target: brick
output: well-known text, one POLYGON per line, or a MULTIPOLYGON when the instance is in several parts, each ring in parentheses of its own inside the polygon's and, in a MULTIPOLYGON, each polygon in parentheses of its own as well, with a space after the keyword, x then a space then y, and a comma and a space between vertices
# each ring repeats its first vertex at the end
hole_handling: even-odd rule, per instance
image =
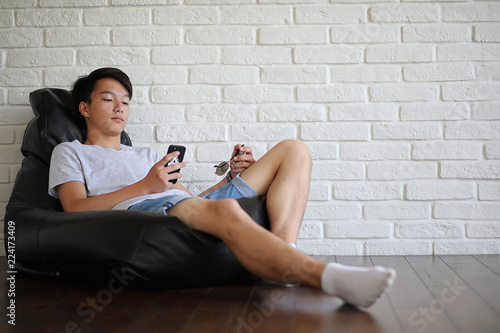
MULTIPOLYGON (((8 183, 4 184, 0 184, 0 202, 8 202, 13 188, 13 183, 8 183)), ((2 234, 3 236, 3 233, 2 234)))
POLYGON ((378 23, 394 23, 405 22, 414 23, 437 22, 439 19, 439 7, 434 5, 425 5, 421 4, 417 5, 409 4, 389 4, 391 5, 374 6, 369 9, 369 14, 373 22, 378 23))
POLYGON ((296 132, 297 132, 296 126, 292 124, 250 124, 246 125, 233 125, 231 128, 231 140, 242 141, 256 140, 263 141, 281 141, 287 139, 295 139, 297 136, 296 132))
POLYGON ((4 0, 0 2, 0 8, 12 8, 10 9, 19 8, 23 8, 34 7, 35 5, 35 0, 4 0))
POLYGON ((323 5, 299 6, 295 9, 295 22, 298 24, 335 24, 362 23, 367 21, 365 8, 362 6, 352 5, 343 5, 327 6, 323 5))
POLYGON ((311 26, 313 27, 295 26, 290 26, 288 27, 264 27, 259 29, 258 35, 260 44, 284 44, 288 45, 293 44, 327 44, 328 32, 327 27, 319 27, 311 26))
POLYGON ((196 149, 196 161, 200 162, 204 162, 217 163, 223 160, 227 160, 232 156, 230 156, 233 147, 227 143, 221 144, 213 143, 201 145, 196 149))
POLYGON ((46 45, 50 47, 69 46, 87 46, 110 45, 110 32, 105 28, 89 28, 83 27, 81 28, 50 29, 46 30, 46 45))
POLYGON ((104 6, 108 5, 108 1, 106 0, 39 0, 39 3, 40 7, 84 7, 86 6, 91 7, 104 6))
POLYGON ((145 65, 149 64, 149 50, 137 48, 113 48, 97 49, 93 48, 91 49, 85 49, 78 51, 78 64, 84 66, 107 66, 111 65, 115 66, 134 65, 145 65))
POLYGON ((500 42, 500 24, 496 23, 495 24, 491 23, 487 24, 479 24, 475 25, 474 32, 474 40, 478 42, 500 42))
POLYGON ((442 85, 442 99, 445 101, 473 101, 496 100, 500 99, 500 82, 482 81, 484 82, 462 83, 450 83, 442 85))
POLYGON ((291 84, 295 83, 316 84, 327 83, 328 77, 327 69, 324 67, 295 65, 291 66, 287 65, 275 66, 265 67, 261 68, 261 83, 286 83, 291 84))
MULTIPOLYGON (((131 105, 131 110, 128 123, 131 124, 150 124, 173 123, 179 123, 184 120, 184 112, 182 107, 173 105, 161 105, 141 104, 137 105, 135 103, 131 105)), ((135 101, 135 95, 134 98, 135 101)))
POLYGON ((297 245, 300 250, 310 255, 334 255, 357 256, 364 255, 364 247, 362 242, 358 240, 350 241, 345 241, 336 239, 311 240, 299 240, 297 245))
POLYGON ((181 4, 183 0, 111 0, 111 4, 114 5, 132 5, 136 6, 147 5, 170 5, 181 4))
POLYGON ((292 8, 287 6, 277 6, 267 5, 261 6, 252 5, 250 6, 225 6, 221 8, 221 23, 224 24, 247 25, 265 25, 269 24, 276 25, 288 25, 292 23, 292 8))
POLYGON ((465 81, 474 79, 474 70, 472 64, 457 64, 453 63, 451 64, 427 65, 415 65, 405 66, 403 69, 403 77, 405 81, 413 82, 417 82, 421 81, 425 82, 446 81, 465 81))
POLYGON ((400 123, 375 123, 372 130, 374 139, 389 140, 423 140, 442 139, 443 136, 442 131, 441 124, 437 123, 415 122, 410 123, 408 122, 404 123, 398 122, 400 123))
POLYGON ((330 200, 331 197, 330 192, 330 187, 329 185, 324 183, 325 182, 313 182, 315 181, 311 182, 308 201, 326 201, 330 200))
POLYGON ((29 94, 34 90, 38 88, 36 87, 29 87, 25 88, 13 88, 9 90, 8 99, 8 103, 11 105, 28 105, 29 103, 29 94))
POLYGON ((380 162, 372 163, 367 165, 367 179, 376 180, 386 180, 409 179, 430 179, 437 178, 437 163, 431 162, 416 162, 394 161, 390 161, 386 162, 380 162))
POLYGON ((489 183, 480 183, 479 186, 479 200, 493 200, 500 201, 500 184, 497 182, 493 183, 487 182, 489 183))
POLYGON ((321 46, 298 46, 294 48, 293 53, 295 63, 302 64, 336 64, 359 63, 363 63, 364 51, 356 47, 346 46, 333 46, 323 45, 321 46))
POLYGON ((500 123, 496 122, 482 122, 469 121, 465 122, 447 123, 445 126, 445 139, 458 139, 462 140, 467 139, 500 139, 500 123))
POLYGON ((466 25, 446 24, 432 24, 430 25, 410 25, 402 27, 402 38, 404 43, 413 42, 431 42, 435 43, 452 42, 470 42, 471 40, 472 32, 471 27, 466 25))
POLYGON ((68 87, 68 90, 72 84, 79 76, 88 74, 90 72, 85 69, 74 66, 73 67, 57 68, 48 68, 44 69, 44 80, 45 86, 50 87, 68 87))
POLYGON ((456 103, 450 102, 446 103, 442 102, 436 103, 414 103, 401 105, 400 116, 402 121, 424 121, 429 120, 434 121, 443 120, 467 120, 469 116, 469 107, 467 103, 456 103))
POLYGON ((497 240, 486 241, 488 240, 465 240, 436 240, 434 244, 434 254, 439 255, 444 255, 487 254, 495 254, 499 253, 499 246, 497 240))
POLYGON ((24 50, 9 50, 7 56, 7 66, 20 68, 31 67, 60 66, 69 66, 74 65, 75 57, 75 52, 71 50, 37 49, 26 49, 24 50))
POLYGON ((395 237, 400 238, 408 238, 412 239, 417 238, 425 238, 429 239, 436 238, 462 238, 465 234, 465 228, 463 223, 452 221, 441 221, 429 220, 427 221, 395 222, 395 237))
POLYGON ((104 8, 95 8, 84 10, 84 21, 86 25, 93 26, 104 26, 137 25, 143 25, 148 24, 151 18, 151 11, 147 8, 111 8, 108 7, 104 8))
POLYGON ((377 102, 388 102, 392 101, 401 102, 418 102, 437 101, 439 93, 439 89, 437 86, 428 84, 378 84, 370 87, 369 92, 370 100, 377 102))
POLYGON ((338 144, 334 142, 306 142, 306 143, 310 150, 311 156, 313 160, 333 160, 337 159, 338 151, 338 144))
POLYGON ((220 101, 220 92, 218 88, 213 86, 197 85, 190 85, 188 86, 156 86, 151 89, 151 99, 153 103, 191 104, 196 103, 215 103, 220 101))
POLYGON ((324 225, 325 237, 328 238, 368 238, 372 239, 381 238, 389 238, 392 233, 392 223, 385 221, 329 221, 324 225))
POLYGON ((482 144, 478 142, 468 141, 429 141, 427 142, 417 142, 412 144, 412 159, 419 160, 476 160, 481 158, 482 154, 482 144))
POLYGON ((401 183, 389 182, 380 182, 351 181, 347 182, 336 182, 333 187, 333 198, 336 200, 358 201, 385 200, 393 200, 402 199, 403 195, 403 187, 401 183))
POLYGON ((500 159, 500 143, 495 143, 486 143, 485 146, 485 154, 487 159, 500 159))
POLYGON ((323 237, 324 232, 323 227, 323 223, 316 221, 305 221, 301 226, 299 232, 298 238, 303 239, 322 239, 323 237))
MULTIPOLYGON (((500 224, 496 222, 485 222, 479 221, 481 222, 469 222, 467 225, 467 237, 472 238, 500 238, 500 224)), ((492 252, 495 253, 497 252, 492 252)))
POLYGON ((255 106, 219 104, 213 105, 199 105, 187 106, 186 111, 188 122, 209 122, 220 123, 225 122, 250 123, 255 122, 257 117, 256 115, 257 111, 255 106))
MULTIPOLYGON (((1 126, 0 129, 1 129, 0 134, 0 144, 13 144, 15 141, 15 128, 11 126, 1 126)), ((1 175, 4 172, 0 172, 1 175)))
POLYGON ((154 48, 152 51, 152 63, 155 64, 169 65, 178 64, 194 64, 198 65, 203 64, 212 64, 217 62, 218 56, 218 52, 216 48, 210 47, 188 46, 173 46, 171 47, 154 48))
POLYGON ((286 121, 289 122, 301 122, 322 121, 326 120, 326 111, 323 105, 311 104, 313 105, 281 104, 276 104, 272 105, 268 105, 260 106, 258 111, 259 121, 264 122, 286 121))
POLYGON ((397 142, 391 143, 370 142, 366 143, 361 142, 359 143, 342 143, 340 146, 340 159, 344 160, 359 161, 404 160, 410 159, 410 144, 397 142))
POLYGON ((273 46, 230 46, 222 49, 222 64, 247 65, 254 65, 271 64, 275 65, 282 64, 291 64, 292 60, 291 51, 289 47, 273 46))
POLYGON ((229 103, 264 103, 293 102, 293 89, 291 86, 271 85, 260 85, 242 86, 233 87, 229 86, 223 89, 224 95, 224 102, 229 103))
POLYGON ((443 178, 472 179, 500 179, 500 162, 492 161, 483 161, 479 162, 442 162, 440 176, 443 178))
POLYGON ((429 255, 433 254, 433 250, 432 241, 426 240, 415 240, 396 240, 392 241, 382 240, 367 241, 365 247, 366 255, 376 256, 391 255, 429 255))
POLYGON ((482 64, 484 63, 475 64, 476 80, 481 81, 500 81, 500 64, 498 63, 490 63, 482 64))
POLYGON ((0 30, 0 44, 4 48, 25 48, 38 47, 42 46, 43 42, 43 31, 40 29, 22 28, 24 29, 4 29, 0 30))
POLYGON ((399 31, 397 27, 391 26, 371 24, 358 24, 356 25, 343 25, 335 26, 330 29, 331 43, 354 44, 381 43, 397 43, 399 39, 399 31))
MULTIPOLYGON (((9 167, 4 165, 0 165, 0 183, 8 183, 10 180, 10 174, 9 167)), ((3 134, 0 134, 0 138, 1 140, 1 135, 3 134)))
POLYGON ((338 141, 365 141, 369 139, 369 132, 370 130, 368 124, 358 123, 317 123, 313 124, 301 124, 301 134, 300 138, 303 140, 338 141))
POLYGON ((500 4, 496 3, 475 3, 473 4, 456 4, 443 6, 442 18, 444 22, 470 22, 493 21, 500 21, 500 4))
POLYGON ((190 69, 190 82, 194 84, 219 84, 223 85, 236 84, 254 84, 259 82, 259 70, 257 67, 245 66, 197 66, 190 69))
POLYGON ((300 102, 364 102, 366 98, 366 88, 362 86, 331 85, 312 85, 308 86, 301 86, 297 87, 297 100, 300 102))
POLYGON ((451 219, 478 220, 497 220, 500 213, 500 203, 487 203, 483 202, 479 203, 464 203, 455 202, 451 203, 436 203, 434 206, 434 218, 451 219))
POLYGON ((364 165, 359 163, 333 162, 329 161, 328 163, 322 163, 318 162, 313 163, 312 171, 311 175, 311 179, 316 180, 362 180, 364 177, 364 165))
POLYGON ((16 12, 16 25, 21 26, 36 27, 77 26, 81 25, 82 19, 81 11, 72 9, 40 9, 32 9, 20 10, 16 12))
POLYGON ((148 66, 144 67, 142 66, 140 67, 129 67, 126 71, 134 85, 150 85, 173 84, 187 84, 188 80, 188 69, 184 67, 170 66, 148 66))
POLYGON ((334 121, 393 121, 397 120, 398 114, 398 106, 393 103, 362 103, 364 104, 352 103, 345 104, 337 103, 330 106, 329 120, 334 121))
POLYGON ((409 200, 452 200, 473 199, 475 196, 475 187, 473 183, 469 182, 443 181, 441 180, 423 181, 417 181, 409 182, 406 186, 406 198, 409 200))
POLYGON ((472 119, 477 120, 500 120, 500 103, 495 101, 491 102, 480 102, 472 104, 472 119))
POLYGON ((194 124, 184 125, 178 124, 173 126, 168 126, 158 125, 156 135, 158 142, 195 142, 216 141, 220 142, 227 140, 226 131, 226 127, 223 125, 208 125, 194 124))
POLYGON ((191 45, 197 44, 200 45, 244 45, 255 44, 256 40, 256 35, 253 28, 242 26, 207 26, 199 28, 191 27, 186 29, 185 34, 186 44, 191 45))
POLYGON ((130 136, 134 144, 141 143, 149 143, 154 142, 154 127, 151 125, 136 125, 130 124, 128 125, 127 126, 126 131, 130 136))
POLYGON ((430 216, 430 206, 426 203, 387 202, 385 203, 370 203, 364 204, 363 215, 366 219, 373 220, 382 219, 409 220, 428 219, 430 216))
POLYGON ((395 46, 390 45, 386 46, 375 46, 366 48, 366 63, 412 63, 429 62, 433 60, 433 46, 427 45, 397 45, 395 46))
POLYGON ((117 28, 112 30, 112 44, 119 46, 151 46, 174 45, 179 44, 181 39, 180 28, 160 27, 156 27, 153 29, 149 28, 139 28, 117 28))
POLYGON ((400 82, 401 70, 398 66, 390 65, 344 65, 342 66, 335 66, 331 68, 331 78, 332 82, 353 83, 376 82, 400 82))
POLYGON ((156 25, 204 25, 217 24, 219 15, 217 8, 211 7, 174 6, 164 6, 160 8, 153 9, 153 23, 156 25))
POLYGON ((9 28, 14 26, 14 12, 5 10, 5 11, 0 12, 0 28, 9 28))
POLYGON ((437 45, 437 59, 439 62, 456 61, 498 61, 498 55, 500 52, 500 45, 496 44, 488 44, 466 43, 462 43, 460 44, 449 44, 437 45))
POLYGON ((0 77, 0 83, 5 86, 12 87, 19 87, 26 86, 30 87, 35 86, 42 86, 42 71, 39 69, 5 69, 0 77))
POLYGON ((307 220, 313 219, 314 220, 342 220, 359 219, 361 215, 361 205, 354 203, 346 203, 338 204, 328 202, 330 203, 308 203, 305 213, 304 218, 307 220))

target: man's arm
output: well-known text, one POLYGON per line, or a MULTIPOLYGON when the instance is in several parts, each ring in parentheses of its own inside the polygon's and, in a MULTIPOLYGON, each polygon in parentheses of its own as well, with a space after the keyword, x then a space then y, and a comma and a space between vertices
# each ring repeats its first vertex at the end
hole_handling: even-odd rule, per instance
POLYGON ((64 211, 69 212, 98 210, 109 210, 119 203, 129 199, 148 194, 163 192, 168 189, 176 188, 181 190, 188 191, 179 182, 175 185, 169 182, 169 180, 179 178, 183 175, 179 173, 169 173, 185 166, 184 162, 165 167, 166 163, 178 154, 178 151, 167 155, 152 167, 147 176, 141 180, 117 191, 93 197, 88 198, 86 192, 85 186, 82 182, 76 181, 72 181, 62 184, 57 187, 59 198, 63 207, 64 211))

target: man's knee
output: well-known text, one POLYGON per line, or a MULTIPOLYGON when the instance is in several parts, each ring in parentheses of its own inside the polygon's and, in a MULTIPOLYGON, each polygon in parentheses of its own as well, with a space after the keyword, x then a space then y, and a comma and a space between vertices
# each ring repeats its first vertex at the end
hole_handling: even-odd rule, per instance
POLYGON ((287 155, 293 156, 298 158, 308 164, 312 163, 312 161, 310 151, 307 145, 301 141, 289 139, 290 140, 285 140, 280 143, 286 151, 287 155))

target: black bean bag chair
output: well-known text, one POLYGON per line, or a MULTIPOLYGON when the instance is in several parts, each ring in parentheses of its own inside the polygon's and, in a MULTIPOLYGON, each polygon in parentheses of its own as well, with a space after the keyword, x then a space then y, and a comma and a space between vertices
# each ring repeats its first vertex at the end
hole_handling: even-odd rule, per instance
MULTIPOLYGON (((30 94, 30 102, 35 116, 27 125, 21 149, 24 159, 15 181, 14 188, 6 209, 4 224, 6 251, 9 247, 8 237, 15 228, 15 250, 16 270, 27 274, 64 279, 80 279, 98 281, 108 281, 112 278, 126 280, 127 284, 168 287, 197 287, 245 282, 256 278, 242 267, 225 244, 217 238, 202 232, 190 230, 182 221, 174 217, 167 217, 139 211, 98 211, 71 213, 63 212, 60 202, 47 194, 50 157, 53 149, 60 142, 76 140, 85 141, 85 122, 74 106, 70 92, 64 89, 38 89, 30 94)), ((238 200, 241 206, 261 226, 269 228, 264 199, 260 198, 238 200)), ((122 133, 122 143, 132 145, 127 133, 122 133)))

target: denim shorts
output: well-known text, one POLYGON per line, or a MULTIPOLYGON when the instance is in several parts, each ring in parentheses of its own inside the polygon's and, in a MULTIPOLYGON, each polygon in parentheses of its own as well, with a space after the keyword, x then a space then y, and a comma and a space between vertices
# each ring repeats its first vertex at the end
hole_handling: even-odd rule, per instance
MULTIPOLYGON (((243 180, 238 174, 232 181, 215 190, 204 195, 202 198, 205 199, 215 200, 229 198, 237 199, 244 198, 250 198, 258 196, 258 193, 243 180)), ((152 199, 148 199, 133 205, 128 208, 128 210, 133 210, 146 211, 162 215, 167 215, 167 210, 182 201, 189 199, 200 199, 199 197, 195 197, 180 195, 173 195, 152 199)))

